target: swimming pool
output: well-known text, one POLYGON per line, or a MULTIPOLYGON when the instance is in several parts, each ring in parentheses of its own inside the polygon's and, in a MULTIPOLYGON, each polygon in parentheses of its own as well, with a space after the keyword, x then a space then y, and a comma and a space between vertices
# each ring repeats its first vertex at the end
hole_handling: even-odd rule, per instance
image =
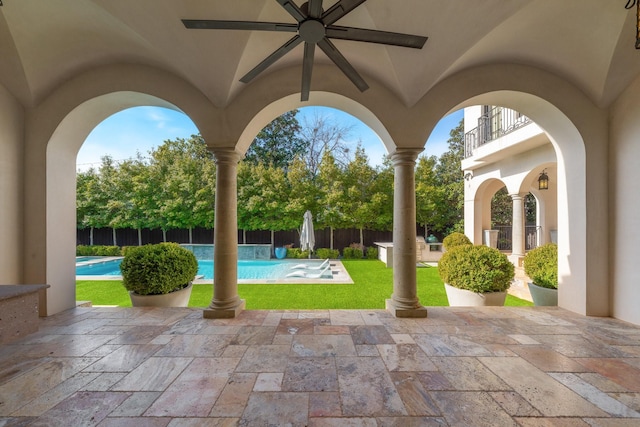
MULTIPOLYGON (((284 278, 293 271, 291 267, 297 264, 301 261, 308 266, 317 266, 321 264, 322 260, 238 260, 238 279, 243 280, 247 279, 266 280, 275 280, 284 278)), ((78 264, 76 266, 76 276, 120 276, 121 272, 119 267, 122 260, 121 258, 102 261, 78 264)), ((213 279, 214 264, 212 260, 198 260, 198 270, 197 275, 204 279, 213 279)), ((327 274, 326 278, 330 279, 332 274, 327 274)))

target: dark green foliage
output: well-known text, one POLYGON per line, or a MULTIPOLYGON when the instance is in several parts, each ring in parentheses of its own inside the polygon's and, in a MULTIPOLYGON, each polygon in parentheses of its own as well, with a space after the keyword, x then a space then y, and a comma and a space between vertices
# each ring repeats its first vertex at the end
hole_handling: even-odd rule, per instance
POLYGON ((438 265, 439 273, 444 282, 454 287, 478 293, 499 292, 505 291, 509 288, 514 276, 514 266, 505 255, 496 249, 481 245, 461 245, 446 251, 440 260, 438 265))
POLYGON ((195 256, 192 252, 174 243, 160 243, 160 244, 129 248, 120 266, 123 278, 123 286, 129 291, 142 295, 156 295, 169 293, 186 287, 194 278, 197 272, 198 266, 195 256))
POLYGON ((343 249, 343 257, 346 259, 362 259, 363 257, 363 250, 357 247, 347 247, 343 249))
POLYGON ((366 258, 369 259, 377 259, 378 257, 378 248, 376 247, 368 247, 366 250, 366 258))
POLYGON ((536 248, 527 253, 523 260, 525 273, 537 286, 553 289, 557 289, 558 285, 558 255, 557 244, 551 243, 536 248))
POLYGON ((291 110, 275 119, 259 132, 246 153, 245 162, 256 165, 260 163, 282 169, 286 169, 296 156, 301 155, 307 151, 308 143, 298 136, 301 129, 300 125, 296 117, 298 110, 291 110))
POLYGON ((309 257, 309 251, 307 250, 304 251, 300 248, 287 248, 287 253, 286 257, 289 258, 300 259, 304 259, 309 257))
MULTIPOLYGON (((494 194, 491 201, 491 216, 492 226, 497 225, 511 225, 513 216, 512 212, 513 208, 513 201, 511 197, 508 193, 505 186, 494 194)), ((536 221, 536 198, 530 193, 526 193, 524 204, 525 212, 525 220, 527 225, 535 225, 536 221)))
POLYGON ((117 246, 111 246, 95 245, 91 246, 79 245, 76 248, 76 256, 122 256, 122 249, 117 246))
POLYGON ((455 232, 450 234, 443 239, 443 246, 445 250, 449 250, 455 247, 463 245, 472 245, 472 243, 468 237, 462 233, 458 232, 455 232))
POLYGON ((323 248, 319 248, 314 252, 316 252, 316 256, 321 259, 335 259, 339 258, 339 251, 336 249, 323 248))

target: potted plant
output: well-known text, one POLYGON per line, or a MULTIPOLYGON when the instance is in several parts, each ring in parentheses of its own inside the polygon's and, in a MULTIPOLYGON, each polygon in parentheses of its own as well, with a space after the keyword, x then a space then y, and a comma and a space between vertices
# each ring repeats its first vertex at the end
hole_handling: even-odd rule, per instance
POLYGON ((161 243, 159 244, 128 248, 120 267, 123 278, 123 285, 129 292, 133 306, 187 307, 189 300, 193 281, 198 269, 197 261, 193 253, 175 243, 161 243))
POLYGON ((558 295, 557 296, 558 280, 558 258, 557 245, 553 243, 549 243, 529 251, 525 256, 523 262, 525 273, 532 281, 528 283, 529 288, 533 301, 536 306, 553 306, 557 305, 558 295))
POLYGON ((514 277, 514 266, 505 255, 496 249, 481 245, 467 245, 463 244, 449 249, 444 253, 438 264, 439 273, 444 282, 450 306, 470 306, 503 305, 506 298, 506 293, 514 277))
POLYGON ((472 245, 471 241, 465 234, 458 232, 453 232, 445 237, 443 240, 443 246, 445 250, 449 250, 455 247, 462 245, 472 245))

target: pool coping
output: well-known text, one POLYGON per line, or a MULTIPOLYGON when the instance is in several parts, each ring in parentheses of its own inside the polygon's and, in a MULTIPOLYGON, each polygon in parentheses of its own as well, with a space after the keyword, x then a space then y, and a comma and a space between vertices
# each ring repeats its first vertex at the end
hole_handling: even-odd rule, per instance
MULTIPOLYGON (((340 260, 330 259, 330 268, 332 272, 332 278, 310 278, 298 277, 275 279, 238 279, 238 284, 355 284, 340 260)), ((76 280, 94 281, 113 280, 122 280, 122 276, 118 275, 107 275, 103 276, 95 275, 76 275, 76 280)), ((100 260, 91 260, 78 263, 76 265, 85 265, 107 261, 121 258, 123 257, 106 257, 100 260)), ((294 264, 303 264, 308 260, 302 259, 287 259, 283 260, 271 259, 275 261, 285 261, 294 264)), ((196 278, 193 282, 195 284, 213 284, 213 279, 196 278)), ((315 259, 310 259, 315 263, 323 260, 315 259)), ((309 272, 317 273, 317 270, 310 270, 309 272)))

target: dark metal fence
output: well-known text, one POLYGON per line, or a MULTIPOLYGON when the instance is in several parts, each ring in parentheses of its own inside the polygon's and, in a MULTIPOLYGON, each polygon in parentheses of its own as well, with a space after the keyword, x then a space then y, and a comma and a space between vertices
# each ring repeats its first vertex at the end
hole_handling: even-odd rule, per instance
MULTIPOLYGON (((356 229, 335 229, 333 235, 333 248, 341 250, 353 243, 360 243, 360 231, 356 229)), ((238 242, 250 244, 271 244, 271 231, 248 231, 238 230, 238 242)), ((299 248, 299 233, 296 229, 286 231, 277 231, 273 233, 275 247, 291 244, 299 248)), ((116 229, 116 242, 118 246, 138 246, 138 229, 116 229)), ((363 230, 363 240, 365 246, 373 246, 373 242, 392 242, 392 231, 363 230)), ((93 245, 113 245, 113 230, 109 228, 99 228, 93 230, 93 245)), ((192 232, 192 244, 212 244, 214 234, 212 229, 194 228, 192 232)), ((163 234, 161 230, 141 229, 142 244, 155 244, 163 241, 163 234)), ((166 230, 166 240, 171 242, 184 243, 189 243, 189 230, 166 230)), ((316 248, 329 248, 331 239, 330 229, 315 229, 316 248)), ((77 245, 90 245, 90 229, 77 230, 77 245)), ((424 235, 424 230, 420 227, 416 227, 416 235, 424 235)))
MULTIPOLYGON (((494 229, 499 230, 497 248, 502 251, 512 251, 512 226, 508 225, 506 226, 494 226, 494 229)), ((535 226, 525 226, 525 250, 531 250, 538 246, 538 233, 541 227, 535 226)))

